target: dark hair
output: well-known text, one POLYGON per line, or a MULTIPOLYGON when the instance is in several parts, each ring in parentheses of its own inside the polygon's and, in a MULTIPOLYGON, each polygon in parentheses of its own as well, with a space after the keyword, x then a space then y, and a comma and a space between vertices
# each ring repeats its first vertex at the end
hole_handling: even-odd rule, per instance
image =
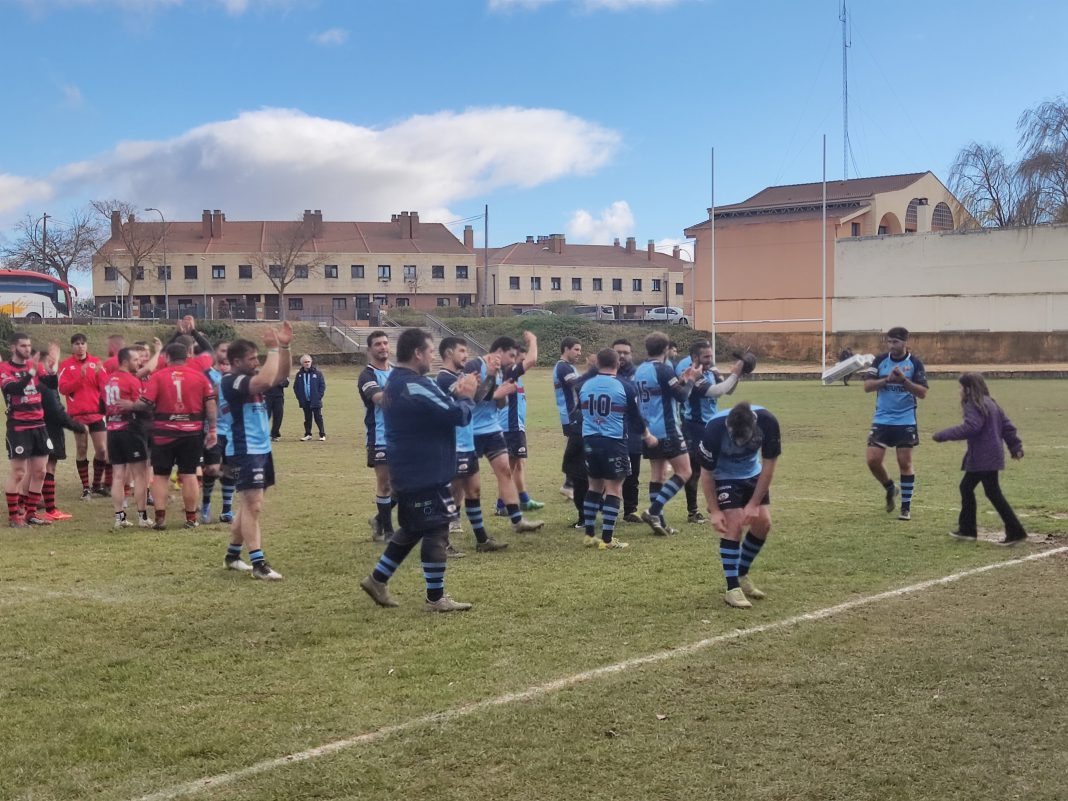
POLYGON ((569 336, 563 339, 560 344, 560 352, 561 354, 577 345, 581 344, 579 339, 569 336))
POLYGON ((142 341, 140 340, 133 343, 131 347, 142 349, 142 348, 147 349, 149 348, 149 343, 146 341, 142 341))
POLYGON ((670 341, 666 334, 659 332, 653 332, 646 337, 644 342, 647 354, 651 357, 657 357, 663 355, 669 345, 670 341))
POLYGON ((439 354, 443 359, 447 351, 455 348, 460 345, 466 345, 466 340, 463 338, 455 336, 449 336, 442 339, 439 344, 439 354))
POLYGON ((613 348, 618 345, 624 345, 633 348, 632 344, 629 340, 624 338, 616 339, 612 344, 613 348))
POLYGON ((384 331, 380 330, 375 330, 370 333, 367 337, 366 341, 367 347, 371 347, 374 341, 383 337, 388 339, 388 335, 384 331))
POLYGON ((896 326, 890 328, 887 332, 886 337, 896 339, 903 341, 907 341, 909 337, 909 331, 905 328, 900 326, 896 326))
POLYGON ((489 351, 491 353, 501 350, 507 351, 515 349, 518 349, 518 344, 514 339, 508 336, 498 336, 491 344, 489 351))
POLYGON ((183 334, 175 338, 174 343, 179 343, 184 345, 190 354, 194 353, 197 345, 196 339, 190 335, 183 334))
POLYGON ((741 401, 733 406, 727 416, 726 425, 732 439, 739 444, 748 442, 753 438, 756 428, 756 420, 749 401, 741 401))
POLYGON ((228 349, 228 360, 232 362, 236 360, 242 360, 248 357, 249 354, 258 352, 258 348, 256 344, 247 339, 238 339, 231 342, 228 349))
POLYGON ((188 349, 185 344, 178 342, 173 342, 166 347, 164 352, 169 364, 184 361, 188 358, 188 349))
POLYGON ((597 354, 597 364, 599 368, 609 369, 618 367, 618 356, 614 350, 610 347, 599 350, 597 354))
POLYGON ((76 333, 70 337, 70 344, 72 345, 80 343, 86 343, 87 339, 85 335, 81 333, 76 333))
POLYGON ((696 358, 701 350, 712 347, 710 341, 703 339, 697 339, 692 342, 689 350, 690 356, 696 358))
POLYGON ((32 340, 32 337, 28 334, 20 332, 14 332, 10 338, 10 342, 12 345, 17 342, 23 340, 32 340))
POLYGON ((122 347, 117 353, 117 359, 119 363, 121 363, 129 360, 131 356, 135 349, 134 347, 122 347))
POLYGON ((977 372, 965 372, 958 380, 964 391, 961 400, 962 409, 972 406, 978 410, 985 418, 988 414, 988 409, 985 401, 990 395, 988 387, 982 374, 977 372))
POLYGON ((410 361, 415 357, 416 353, 426 347, 431 339, 430 334, 423 330, 418 328, 409 328, 402 332, 397 341, 396 352, 396 357, 398 362, 406 362, 410 361))
POLYGON ((668 349, 669 349, 673 348, 677 350, 678 348, 678 344, 673 340, 669 340, 667 344, 668 349))

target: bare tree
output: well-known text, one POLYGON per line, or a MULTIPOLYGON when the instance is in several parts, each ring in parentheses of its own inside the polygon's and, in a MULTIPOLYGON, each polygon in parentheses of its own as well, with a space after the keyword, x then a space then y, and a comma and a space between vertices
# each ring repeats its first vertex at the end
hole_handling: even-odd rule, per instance
POLYGON ((1021 176, 1015 166, 1007 162, 1001 150, 993 145, 973 142, 960 151, 950 170, 950 188, 966 211, 981 227, 1003 227, 1035 224, 1038 220, 1036 191, 1031 182, 1021 176))
POLYGON ((113 214, 118 213, 119 225, 98 252, 98 260, 107 268, 111 268, 127 282, 127 301, 131 303, 139 275, 145 267, 156 264, 155 255, 166 233, 166 226, 160 222, 136 222, 135 212, 138 208, 129 202, 112 199, 91 202, 93 209, 106 220, 108 225, 112 224, 113 214))
POLYGON ((2 252, 3 260, 9 269, 27 269, 52 275, 69 284, 71 272, 90 270, 92 262, 92 257, 98 246, 101 234, 100 227, 89 208, 72 212, 68 221, 58 225, 53 217, 51 226, 41 219, 28 216, 15 224, 15 239, 2 252))
POLYGON ((296 220, 296 221, 272 225, 267 235, 264 250, 250 255, 253 266, 266 277, 278 294, 280 319, 285 320, 287 310, 285 300, 288 287, 297 279, 309 278, 320 273, 325 256, 319 253, 315 246, 315 226, 311 220, 296 220))
POLYGON ((1025 111, 1018 120, 1017 128, 1020 133, 1019 144, 1023 157, 1019 165, 1019 172, 1037 187, 1041 197, 1040 202, 1051 222, 1068 222, 1068 98, 1059 98, 1041 104, 1035 108, 1025 111))

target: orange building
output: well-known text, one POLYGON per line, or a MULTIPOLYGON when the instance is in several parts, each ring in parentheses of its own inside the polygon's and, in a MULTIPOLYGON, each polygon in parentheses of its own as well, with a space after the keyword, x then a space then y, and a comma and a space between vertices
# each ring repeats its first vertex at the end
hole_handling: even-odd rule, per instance
MULTIPOLYGON (((822 182, 769 187, 742 202, 713 209, 709 209, 709 218, 684 230, 687 237, 696 239, 694 312, 696 327, 726 332, 747 331, 820 331, 822 315, 822 182), (715 278, 713 286, 713 242, 715 251, 715 278)), ((933 173, 928 172, 827 182, 827 330, 831 330, 831 299, 834 295, 834 265, 835 243, 839 238, 875 236, 952 230, 959 225, 964 214, 957 200, 933 173)))

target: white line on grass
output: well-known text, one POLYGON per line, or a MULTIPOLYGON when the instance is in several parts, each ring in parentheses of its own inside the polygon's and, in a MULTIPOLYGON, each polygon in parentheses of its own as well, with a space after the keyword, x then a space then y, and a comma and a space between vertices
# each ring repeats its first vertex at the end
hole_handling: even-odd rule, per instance
POLYGON ((0 593, 7 589, 22 594, 5 597, 0 594, 0 605, 8 605, 58 599, 89 600, 112 604, 124 603, 122 598, 86 590, 50 590, 34 586, 18 586, 0 589, 0 593))
POLYGON ((811 612, 803 613, 777 621, 732 631, 666 650, 659 651, 532 686, 516 692, 505 694, 415 718, 281 757, 265 760, 240 769, 172 786, 141 797, 135 801, 166 801, 195 794, 289 765, 315 759, 381 740, 396 734, 429 725, 447 723, 485 710, 540 698, 603 676, 615 674, 693 654, 724 643, 771 631, 790 628, 802 623, 822 620, 859 607, 921 591, 1001 568, 1017 565, 1068 552, 1068 546, 1061 546, 1019 558, 990 564, 868 596, 858 598, 811 612))

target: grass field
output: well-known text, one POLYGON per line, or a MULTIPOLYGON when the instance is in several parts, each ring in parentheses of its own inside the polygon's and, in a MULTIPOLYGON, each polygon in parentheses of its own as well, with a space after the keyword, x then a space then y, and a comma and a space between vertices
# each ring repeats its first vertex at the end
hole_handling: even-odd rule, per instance
MULTIPOLYGON (((561 442, 546 369, 527 377, 533 495, 547 502, 544 531, 520 537, 490 517, 491 533, 512 543, 508 551, 449 562, 447 591, 476 607, 467 615, 429 616, 420 609, 423 583, 416 558, 404 564, 391 585, 401 608, 377 609, 356 585, 378 557, 365 522, 374 505, 352 368, 328 370, 327 442, 301 443, 297 408, 291 403, 275 458, 282 484, 267 495, 266 553, 287 581, 268 585, 221 569, 226 533, 220 525, 164 532, 112 532, 109 503, 76 501, 74 463, 60 465, 60 503, 78 518, 43 531, 3 530, 0 541, 0 798, 30 801, 194 797, 209 799, 695 799, 1063 799, 1068 768, 1065 654, 1068 650, 1068 560, 1064 553, 988 571, 808 620, 795 617, 867 596, 1065 546, 1068 427, 1060 381, 994 382, 991 389, 1019 427, 1028 455, 1004 474, 1004 488, 1033 538, 1013 551, 946 537, 955 522, 961 446, 930 443, 931 431, 959 420, 955 382, 935 382, 922 410, 914 520, 902 524, 882 511, 881 491, 865 470, 862 453, 873 400, 860 389, 781 382, 745 383, 734 396, 766 404, 783 422, 784 452, 772 491, 775 528, 752 573, 770 597, 748 613, 725 608, 715 539, 710 529, 683 524, 677 538, 654 539, 643 526, 620 526, 627 552, 581 549, 571 506, 558 494, 561 442), (731 636, 655 661, 571 682, 568 677, 722 635, 731 636), (294 764, 263 763, 344 739, 344 747, 294 764), (231 782, 185 785, 220 774, 231 782)), ((997 519, 980 500, 980 525, 995 530, 997 519)), ((679 525, 682 496, 668 506, 668 519, 679 525)))

